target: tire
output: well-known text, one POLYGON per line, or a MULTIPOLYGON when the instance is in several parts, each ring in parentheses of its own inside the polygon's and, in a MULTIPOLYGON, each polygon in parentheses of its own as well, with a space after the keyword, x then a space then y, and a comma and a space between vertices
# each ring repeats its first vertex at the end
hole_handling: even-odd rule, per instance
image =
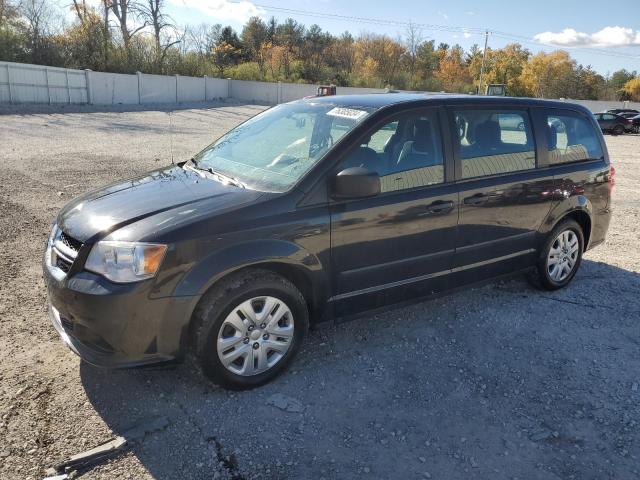
POLYGON ((268 270, 248 269, 224 279, 204 296, 194 314, 194 353, 204 375, 217 384, 230 389, 241 390, 253 388, 265 384, 279 375, 296 355, 307 331, 309 324, 307 303, 299 290, 285 278, 268 270))
POLYGON ((539 288, 552 291, 563 288, 569 284, 574 277, 580 266, 584 249, 584 235, 581 226, 573 220, 567 219, 559 223, 550 233, 540 251, 535 272, 532 279, 535 286, 539 288), (567 242, 567 248, 563 251, 563 234, 567 242), (574 246, 574 241, 577 242, 575 256, 571 253, 574 246), (551 258, 552 255, 559 260, 556 264, 551 258), (562 268, 562 275, 558 274, 562 265, 567 265, 562 268))
POLYGON ((623 126, 621 125, 616 125, 613 130, 613 134, 616 135, 623 135, 625 132, 625 130, 623 126))

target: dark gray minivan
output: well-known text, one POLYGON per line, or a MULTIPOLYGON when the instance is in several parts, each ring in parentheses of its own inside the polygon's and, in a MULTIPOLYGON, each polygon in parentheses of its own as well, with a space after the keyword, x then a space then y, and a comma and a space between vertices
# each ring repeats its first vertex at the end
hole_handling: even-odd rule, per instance
POLYGON ((52 322, 68 346, 88 362, 106 367, 126 367, 181 359, 190 351, 213 381, 234 388, 250 388, 276 377, 294 357, 310 325, 424 298, 459 287, 526 270, 540 287, 554 290, 568 285, 578 270, 583 252, 603 242, 609 225, 614 177, 601 131, 592 114, 580 105, 527 99, 409 94, 393 94, 307 98, 271 108, 231 130, 190 160, 85 194, 66 205, 54 222, 43 261, 52 322))

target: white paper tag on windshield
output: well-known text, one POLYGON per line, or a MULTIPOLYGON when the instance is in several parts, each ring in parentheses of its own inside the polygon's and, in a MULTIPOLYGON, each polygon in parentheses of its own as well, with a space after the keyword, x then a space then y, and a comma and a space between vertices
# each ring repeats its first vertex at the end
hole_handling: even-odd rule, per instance
POLYGON ((337 117, 346 118, 350 119, 357 120, 366 115, 367 113, 366 111, 348 108, 340 107, 336 107, 327 112, 327 115, 337 117))

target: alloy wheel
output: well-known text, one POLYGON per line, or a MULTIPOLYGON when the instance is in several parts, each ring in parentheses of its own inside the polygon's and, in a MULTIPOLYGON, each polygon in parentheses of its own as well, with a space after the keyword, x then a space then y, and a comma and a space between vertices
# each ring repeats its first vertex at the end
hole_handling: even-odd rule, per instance
POLYGON ((556 283, 560 283, 567 279, 572 273, 575 268, 580 252, 580 244, 577 235, 571 230, 563 230, 556 238, 551 246, 547 259, 547 270, 550 278, 556 283))
POLYGON ((220 360, 225 368, 235 374, 243 376, 251 376, 265 372, 282 360, 290 348, 294 337, 294 320, 290 309, 282 300, 269 296, 260 296, 244 301, 231 310, 221 325, 217 338, 217 352, 220 360))

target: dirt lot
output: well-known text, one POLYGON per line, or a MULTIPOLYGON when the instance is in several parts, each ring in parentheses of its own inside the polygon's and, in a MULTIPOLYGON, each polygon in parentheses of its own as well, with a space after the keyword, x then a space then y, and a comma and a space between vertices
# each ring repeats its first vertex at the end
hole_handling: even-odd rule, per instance
MULTIPOLYGON (((231 393, 206 383, 189 365, 110 372, 82 364, 60 341, 48 321, 40 261, 50 223, 61 206, 85 190, 170 162, 169 116, 163 111, 105 111, 91 114, 81 108, 54 113, 43 109, 17 115, 0 109, 0 272, 0 478, 38 478, 55 462, 96 445, 153 416, 168 417, 166 429, 148 435, 125 454, 86 473, 84 478, 194 478, 235 479, 328 478, 628 479, 640 477, 640 136, 606 137, 617 171, 614 215, 607 243, 589 253, 571 288, 555 293, 538 293, 520 278, 313 332, 291 370, 274 383, 250 392, 231 393), (273 394, 282 394, 288 399, 274 407, 273 394)), ((174 112, 174 157, 184 158, 262 107, 229 104, 174 112)))

